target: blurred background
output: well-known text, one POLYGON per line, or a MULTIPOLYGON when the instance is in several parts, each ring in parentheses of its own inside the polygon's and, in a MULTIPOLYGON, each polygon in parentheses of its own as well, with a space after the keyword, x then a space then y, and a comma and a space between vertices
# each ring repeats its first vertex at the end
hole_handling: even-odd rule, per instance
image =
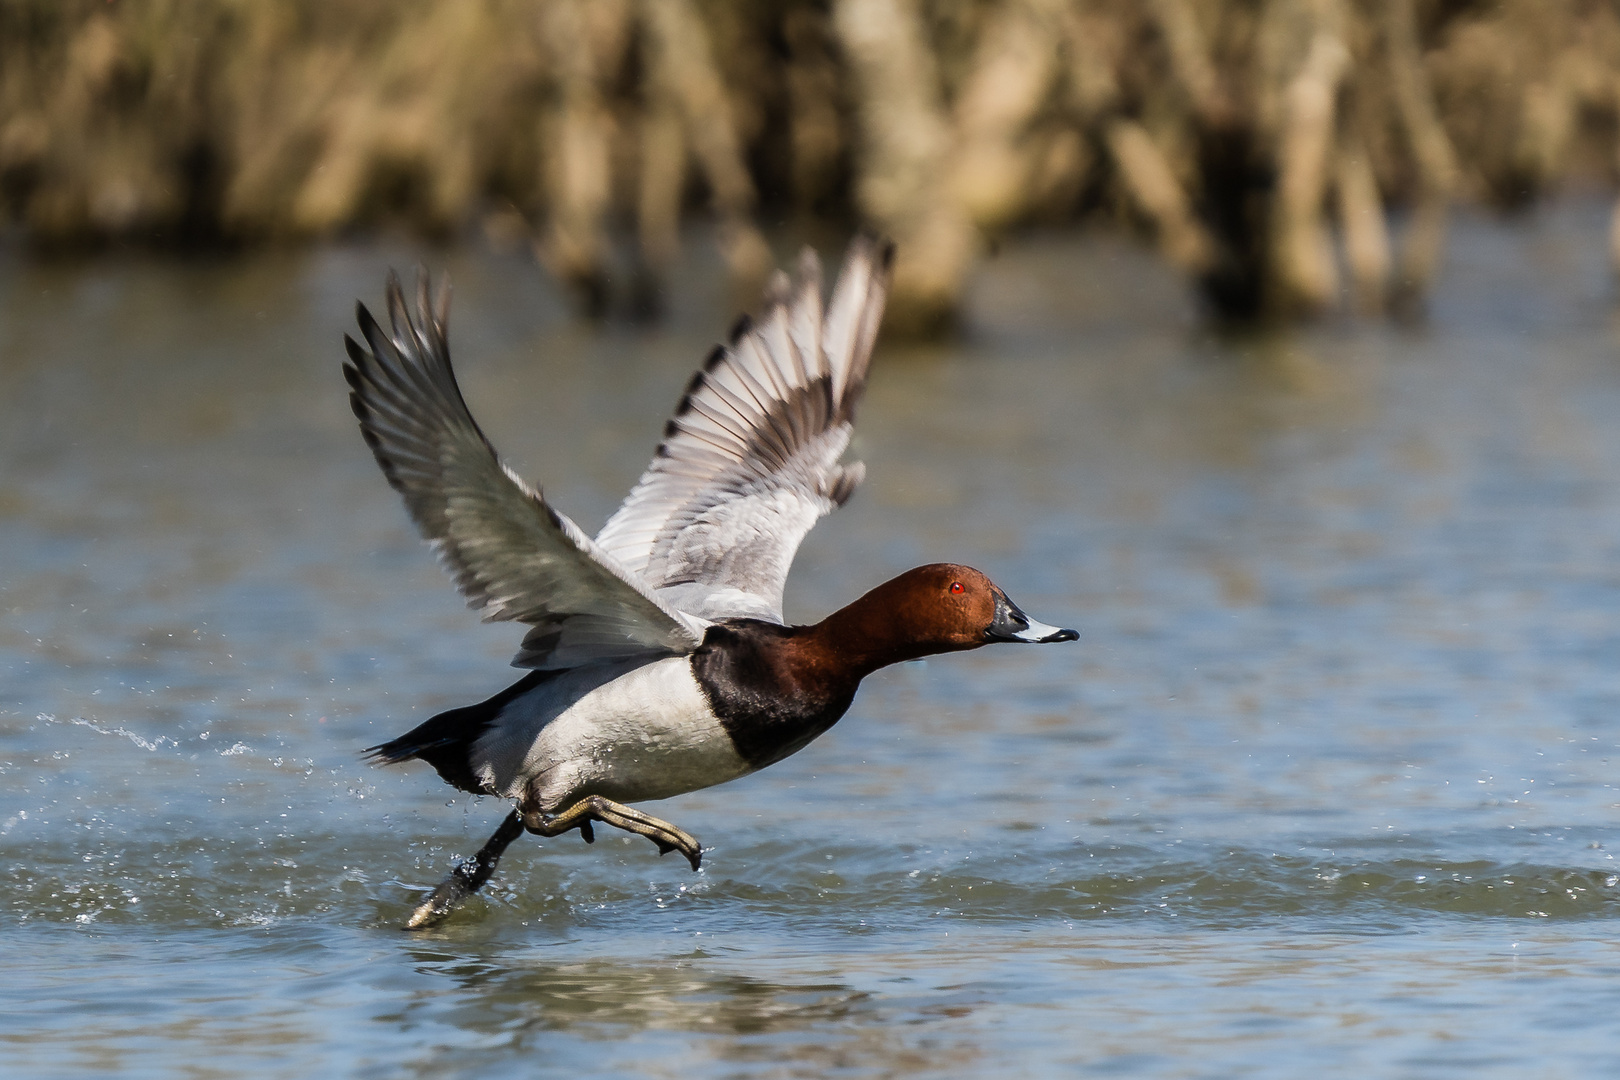
POLYGON ((1007 236, 1091 219, 1126 224, 1195 284, 1210 316, 1225 320, 1290 318, 1342 307, 1369 314, 1418 312, 1438 269, 1449 209, 1457 201, 1515 214, 1557 190, 1613 190, 1617 167, 1620 18, 1612 4, 1575 0, 856 0, 774 3, 703 0, 285 0, 5 0, 0 5, 0 213, 12 234, 44 251, 126 241, 171 248, 254 245, 402 227, 424 236, 530 247, 587 312, 656 313, 687 219, 713 221, 728 272, 749 297, 773 263, 761 229, 845 233, 858 222, 894 235, 901 250, 889 331, 931 333, 952 323, 973 266, 1007 236))
POLYGON ((1570 0, 839 0, 826 4, 647 0, 0 0, 0 1050, 8 1076, 203 1080, 527 1076, 711 1079, 1020 1076, 1557 1078, 1609 1074, 1620 1051, 1620 340, 1614 264, 1620 5, 1570 0), (1034 616, 1081 632, 1072 646, 987 648, 876 672, 835 729, 765 772, 649 807, 707 845, 699 874, 626 834, 515 843, 488 889, 431 934, 398 932, 421 894, 490 835, 505 806, 449 790, 422 764, 375 770, 357 752, 512 683, 513 627, 477 624, 426 550, 359 437, 339 369, 357 298, 377 309, 387 269, 423 264, 457 286, 450 331, 462 391, 494 446, 590 533, 638 477, 691 372, 775 266, 811 242, 831 269, 859 227, 899 239, 896 286, 849 455, 870 469, 856 497, 807 536, 787 586, 787 617, 812 622, 910 565, 949 560, 980 566, 1034 616))

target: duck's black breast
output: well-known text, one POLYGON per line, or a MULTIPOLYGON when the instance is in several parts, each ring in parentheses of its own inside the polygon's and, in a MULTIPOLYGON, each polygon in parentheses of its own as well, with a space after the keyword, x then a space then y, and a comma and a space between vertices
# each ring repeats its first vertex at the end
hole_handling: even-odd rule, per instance
POLYGON ((831 727, 850 706, 860 678, 847 675, 803 647, 800 628, 747 619, 734 619, 712 625, 692 659, 694 673, 714 714, 732 741, 738 754, 754 769, 763 768, 794 753, 831 727))

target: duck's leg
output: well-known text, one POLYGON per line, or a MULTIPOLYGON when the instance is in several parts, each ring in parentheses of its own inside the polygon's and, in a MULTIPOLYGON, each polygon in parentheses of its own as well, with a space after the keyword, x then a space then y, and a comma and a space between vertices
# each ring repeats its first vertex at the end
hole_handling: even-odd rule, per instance
POLYGON ((587 842, 593 841, 591 822, 596 821, 647 837, 658 847, 661 855, 676 849, 687 857, 694 871, 699 869, 702 851, 696 839, 669 823, 600 796, 592 795, 581 800, 559 814, 548 816, 534 809, 523 813, 523 827, 537 835, 555 837, 578 827, 587 842))
POLYGON ((474 856, 460 864, 414 911, 404 928, 411 930, 425 929, 438 923, 473 893, 483 886, 493 874, 506 847, 524 831, 523 819, 515 809, 502 822, 498 829, 474 856))

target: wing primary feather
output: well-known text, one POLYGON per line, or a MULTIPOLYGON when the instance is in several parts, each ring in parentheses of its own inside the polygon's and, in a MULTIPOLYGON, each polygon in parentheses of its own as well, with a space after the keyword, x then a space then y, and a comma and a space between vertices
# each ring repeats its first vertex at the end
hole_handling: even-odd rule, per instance
POLYGON ((724 359, 709 376, 717 380, 728 373, 754 401, 759 414, 763 416, 768 415, 777 396, 767 387, 753 376, 736 352, 740 346, 733 346, 724 359))

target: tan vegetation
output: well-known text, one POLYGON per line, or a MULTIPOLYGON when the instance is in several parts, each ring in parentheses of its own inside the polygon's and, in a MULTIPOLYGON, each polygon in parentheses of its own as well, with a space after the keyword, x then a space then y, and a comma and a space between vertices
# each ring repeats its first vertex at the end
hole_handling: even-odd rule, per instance
POLYGON ((1216 313, 1238 318, 1304 314, 1346 304, 1368 314, 1418 305, 1442 254, 1448 209, 1458 198, 1513 209, 1571 177, 1610 184, 1619 165, 1620 15, 1613 4, 1565 0, 843 0, 791 3, 655 0, 0 0, 0 213, 36 245, 70 245, 124 237, 169 244, 232 243, 327 235, 395 220, 444 236, 482 225, 494 235, 525 238, 592 310, 615 302, 614 281, 633 282, 622 300, 651 308, 689 215, 708 215, 738 283, 755 284, 772 262, 759 223, 821 218, 874 225, 899 239, 894 324, 925 331, 949 321, 973 263, 999 232, 1029 224, 1118 216, 1143 229, 1200 287, 1216 313))

